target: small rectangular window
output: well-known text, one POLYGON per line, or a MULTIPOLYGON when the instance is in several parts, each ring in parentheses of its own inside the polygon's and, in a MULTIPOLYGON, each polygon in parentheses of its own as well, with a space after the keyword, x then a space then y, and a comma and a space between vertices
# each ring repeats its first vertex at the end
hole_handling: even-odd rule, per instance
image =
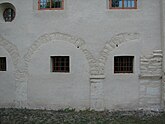
POLYGON ((6 57, 0 57, 0 71, 6 71, 6 57))
POLYGON ((64 7, 64 0, 39 0, 38 5, 40 10, 44 10, 47 9, 50 10, 48 9, 58 10, 62 10, 64 7))
POLYGON ((109 0, 110 8, 111 9, 136 9, 137 7, 137 0, 109 0))
POLYGON ((115 56, 114 59, 114 73, 133 73, 133 63, 134 57, 132 56, 115 56))
POLYGON ((69 72, 70 70, 69 66, 70 66, 69 56, 51 56, 51 60, 52 72, 69 72))

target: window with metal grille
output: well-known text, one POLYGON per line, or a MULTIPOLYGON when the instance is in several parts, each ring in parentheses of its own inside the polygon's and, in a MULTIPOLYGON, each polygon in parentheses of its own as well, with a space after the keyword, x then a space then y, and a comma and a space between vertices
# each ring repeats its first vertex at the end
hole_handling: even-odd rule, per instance
POLYGON ((137 0, 109 0, 110 8, 111 9, 136 9, 137 7, 137 0))
POLYGON ((69 64, 69 56, 51 56, 51 61, 52 65, 51 63, 52 68, 52 72, 69 72, 70 71, 69 64))
POLYGON ((13 20, 15 17, 15 11, 11 8, 7 8, 6 10, 5 8, 3 15, 5 22, 9 22, 13 21, 13 20))
POLYGON ((64 0, 39 0, 39 4, 38 2, 39 6, 40 11, 41 10, 48 9, 61 10, 64 8, 64 0))
POLYGON ((114 73, 133 73, 133 63, 134 57, 132 56, 115 56, 114 59, 114 73))
POLYGON ((6 57, 0 57, 0 71, 6 71, 6 57))

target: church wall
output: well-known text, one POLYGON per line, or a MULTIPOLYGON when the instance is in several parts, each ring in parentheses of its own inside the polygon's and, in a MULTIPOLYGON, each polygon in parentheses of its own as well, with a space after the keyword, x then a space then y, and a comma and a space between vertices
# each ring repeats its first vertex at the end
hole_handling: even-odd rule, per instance
MULTIPOLYGON (((7 87, 5 88, 12 87, 11 90, 5 99, 11 103, 19 107, 22 106, 32 108, 50 108, 54 109, 70 107, 79 109, 88 108, 99 108, 95 110, 110 109, 135 109, 155 104, 160 107, 162 89, 161 88, 161 79, 162 75, 161 70, 162 66, 160 61, 155 61, 154 66, 158 64, 159 66, 159 78, 155 78, 155 73, 148 76, 143 76, 143 73, 149 74, 147 69, 144 73, 143 57, 152 54, 154 50, 162 50, 161 41, 161 33, 160 0, 138 0, 138 5, 137 9, 117 10, 108 9, 108 0, 101 1, 99 0, 65 0, 64 6, 64 10, 38 10, 37 0, 22 0, 18 2, 17 0, 2 0, 0 4, 6 2, 12 3, 16 10, 16 17, 11 23, 5 22, 0 16, 0 34, 6 39, 16 46, 20 55, 20 59, 16 65, 15 71, 11 69, 10 71, 5 72, 12 77, 6 79, 7 76, 0 75, 0 85, 7 87), (53 73, 51 72, 50 57, 53 55, 69 55, 71 61, 70 66, 71 72, 65 74, 53 73), (114 56, 125 56, 129 55, 134 56, 134 62, 133 73, 129 74, 114 74, 114 56), (114 42, 116 46, 111 48, 112 42, 114 42)), ((4 52, 3 47, 5 46, 0 46, 0 56, 4 52)), ((12 62, 8 58, 8 68, 10 68, 12 62)), ((151 57, 148 61, 152 61, 155 57, 151 57)), ((0 6, 0 14, 2 14, 2 9, 0 6)), ((0 100, 2 97, 5 92, 2 92, 0 100)))

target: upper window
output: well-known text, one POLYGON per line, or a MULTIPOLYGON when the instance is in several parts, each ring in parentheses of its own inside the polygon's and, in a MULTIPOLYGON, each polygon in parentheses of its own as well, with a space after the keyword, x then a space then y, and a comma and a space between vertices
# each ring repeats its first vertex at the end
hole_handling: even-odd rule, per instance
POLYGON ((109 1, 110 5, 110 9, 136 9, 137 7, 137 0, 109 0, 110 2, 109 1))
POLYGON ((69 56, 51 56, 51 64, 52 68, 51 72, 69 72, 70 71, 69 66, 69 56))
POLYGON ((114 73, 133 73, 133 61, 134 57, 132 56, 115 56, 114 59, 114 73))
POLYGON ((6 71, 6 57, 0 57, 0 71, 6 71))
POLYGON ((5 22, 9 22, 13 21, 13 20, 15 17, 15 11, 11 8, 6 8, 4 11, 3 15, 5 22))
POLYGON ((60 10, 64 9, 64 0, 39 0, 39 4, 38 2, 39 6, 40 11, 41 10, 48 9, 60 10))

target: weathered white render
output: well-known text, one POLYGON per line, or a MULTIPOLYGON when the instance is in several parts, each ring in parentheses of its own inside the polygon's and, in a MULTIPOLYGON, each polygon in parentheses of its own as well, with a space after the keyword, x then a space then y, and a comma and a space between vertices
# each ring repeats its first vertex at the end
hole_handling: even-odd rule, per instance
POLYGON ((165 102, 165 14, 165 0, 138 0, 137 9, 119 9, 115 10, 108 7, 109 3, 108 0, 64 0, 64 10, 38 10, 38 0, 0 0, 0 57, 6 57, 7 61, 7 71, 0 71, 0 107, 25 107, 34 109, 39 108, 53 109, 68 108, 85 109, 89 108, 97 110, 111 109, 126 109, 130 110, 139 109, 163 109, 165 102), (134 69, 133 73, 123 74, 114 74, 114 56, 126 56, 128 55, 134 56, 134 69), (70 56, 70 73, 55 73, 50 71, 50 56, 70 56), (4 9, 8 4, 5 3, 10 3, 16 9, 16 18, 11 22, 5 22, 3 18, 3 13, 4 9))

